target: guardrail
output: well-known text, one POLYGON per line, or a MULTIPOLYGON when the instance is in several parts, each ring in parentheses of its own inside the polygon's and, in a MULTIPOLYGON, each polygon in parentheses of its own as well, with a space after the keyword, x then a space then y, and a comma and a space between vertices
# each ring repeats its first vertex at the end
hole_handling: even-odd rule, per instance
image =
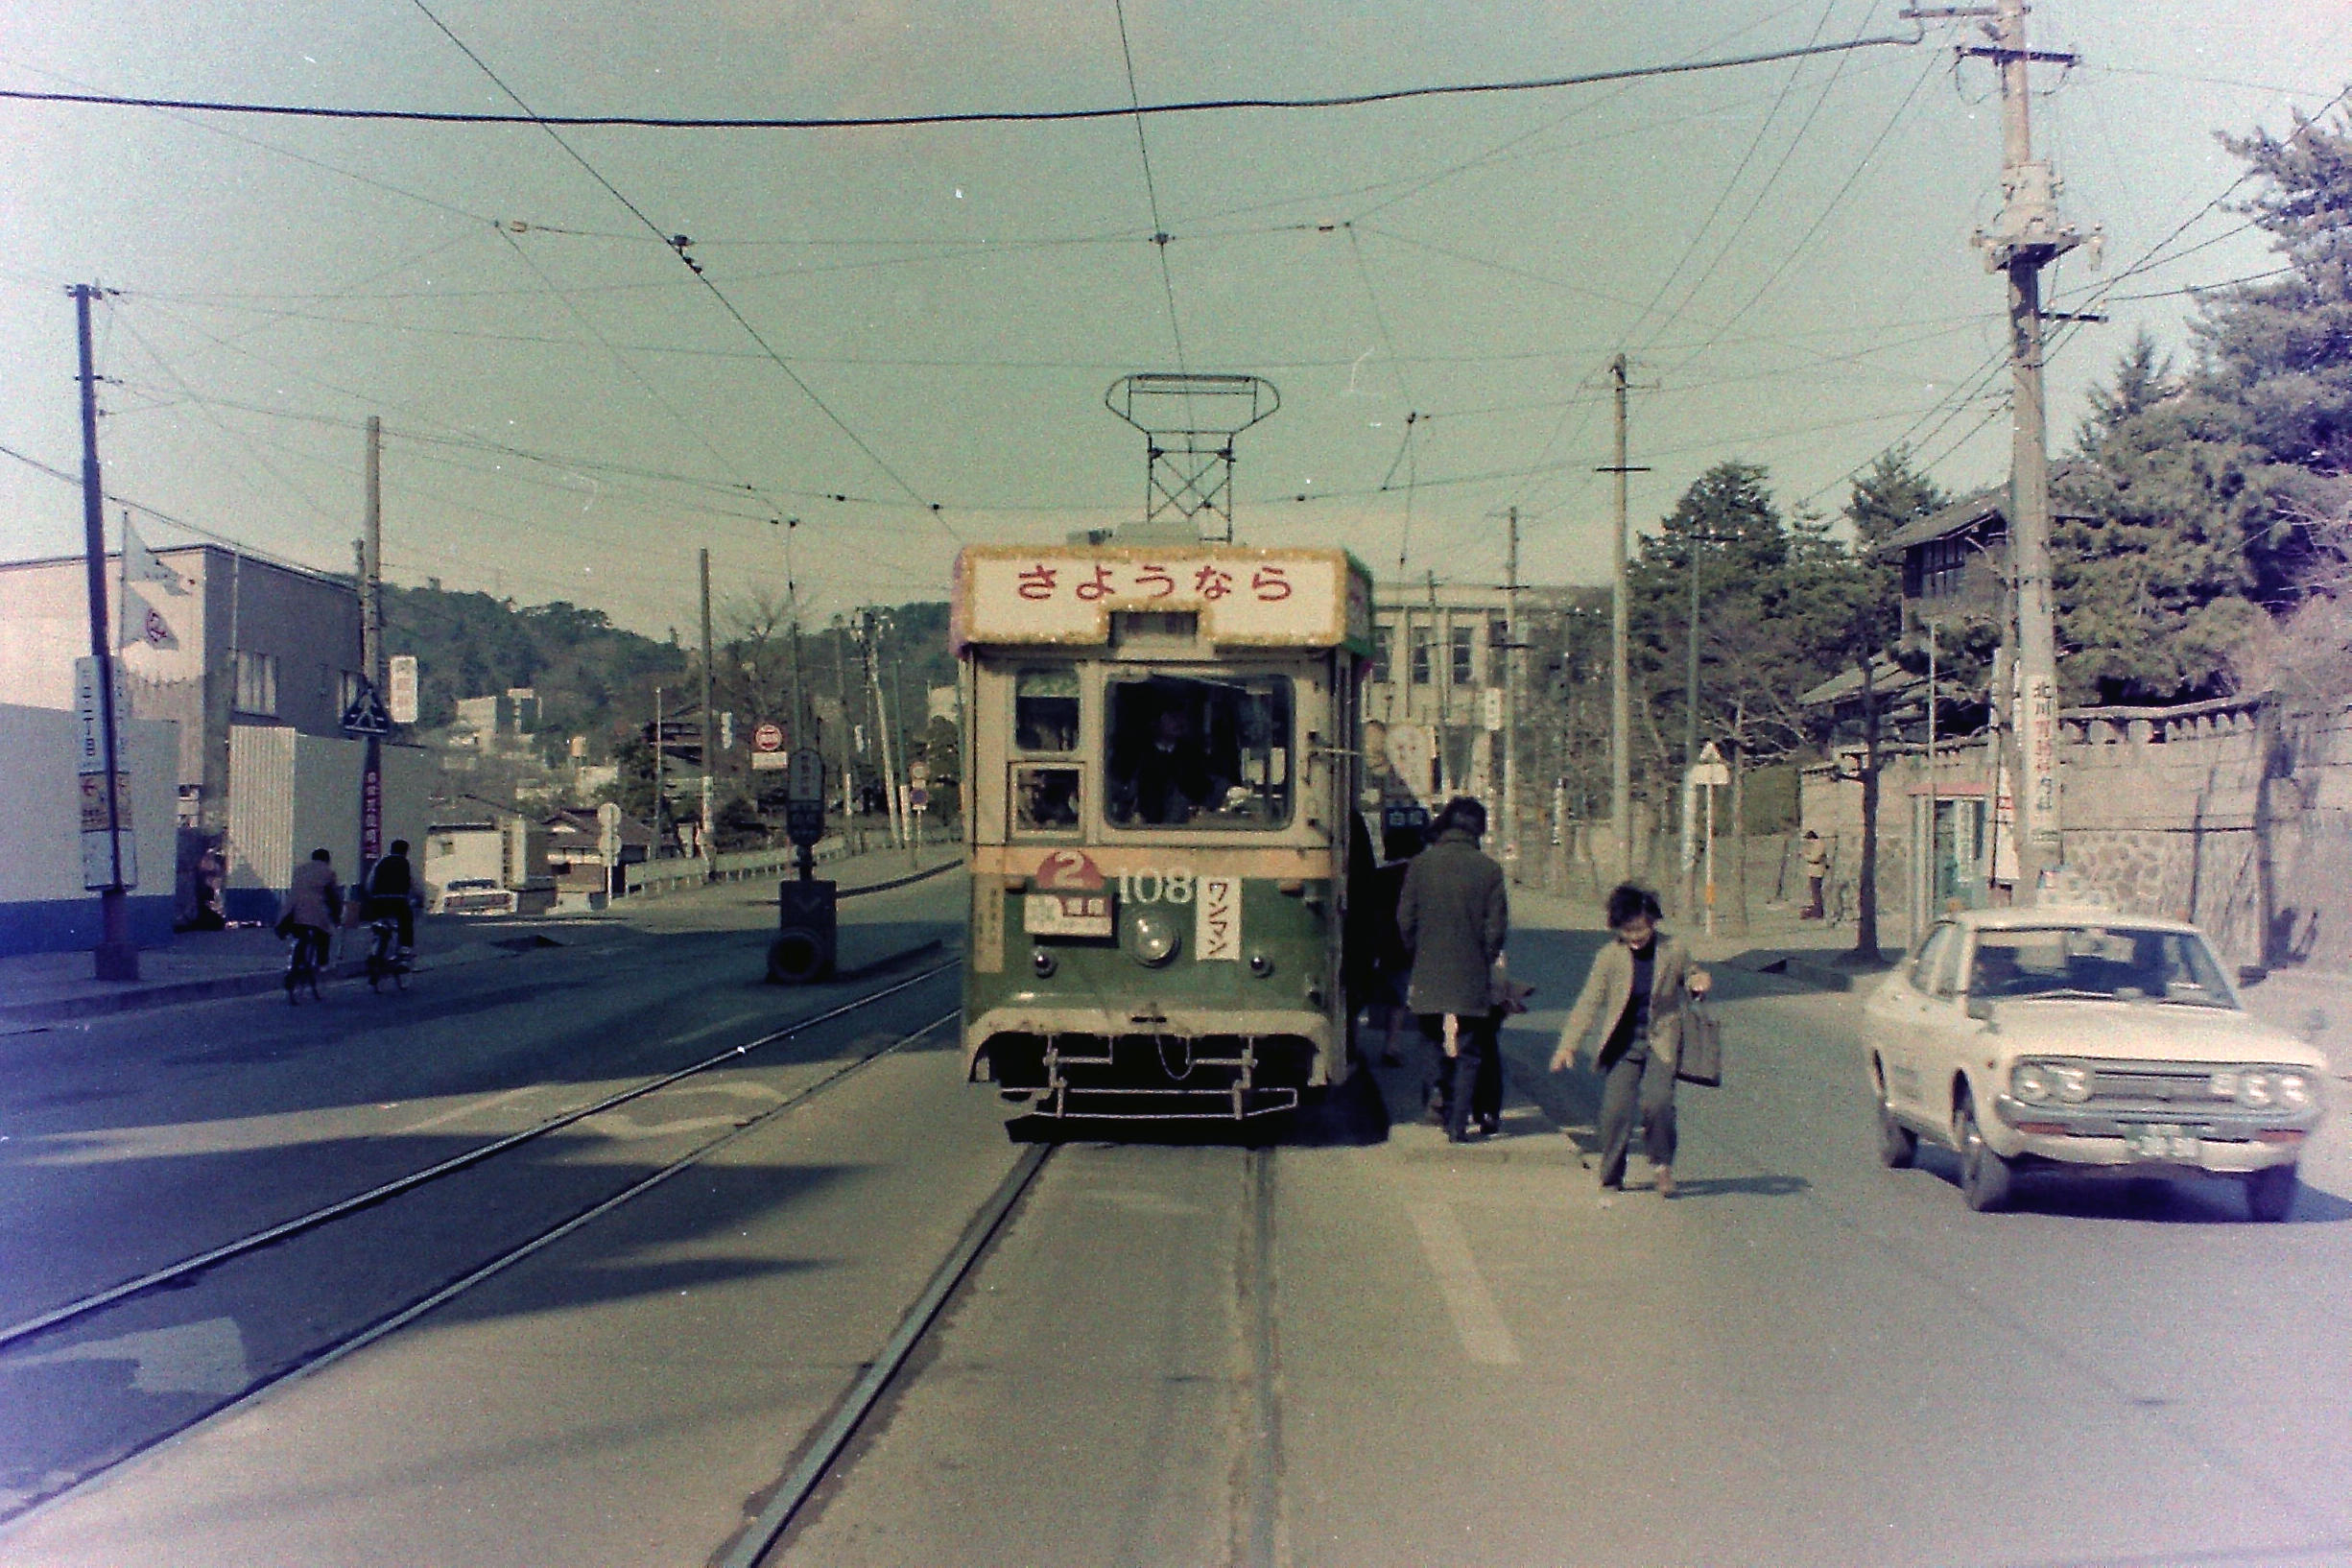
MULTIPOLYGON (((637 864, 627 867, 626 895, 630 898, 654 897, 709 884, 778 877, 797 867, 797 851, 789 845, 779 848, 721 852, 707 867, 701 858, 686 857, 637 864)), ((814 861, 821 865, 891 846, 887 830, 860 827, 828 836, 814 847, 814 861)), ((955 833, 935 829, 921 836, 924 843, 956 842, 955 833)))

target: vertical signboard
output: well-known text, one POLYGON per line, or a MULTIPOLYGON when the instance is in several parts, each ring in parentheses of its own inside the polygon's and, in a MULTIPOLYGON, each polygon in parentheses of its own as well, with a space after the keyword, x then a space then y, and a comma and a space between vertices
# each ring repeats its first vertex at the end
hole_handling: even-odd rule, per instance
POLYGON ((416 656, 404 654, 392 656, 389 662, 389 716, 393 724, 410 725, 417 724, 419 707, 419 670, 416 656))
MULTIPOLYGON (((110 791, 107 788, 105 712, 98 657, 84 655, 75 660, 76 712, 76 765, 80 827, 79 838, 85 891, 137 887, 137 868, 128 769, 117 767, 110 791)), ((114 710, 119 719, 128 719, 129 710, 119 669, 115 670, 114 710)))
POLYGON ((2026 831, 2032 845, 2055 860, 2059 849, 2059 775, 2056 755, 2057 728, 2057 700, 2055 680, 2035 676, 2023 683, 2020 707, 2026 798, 2026 831))

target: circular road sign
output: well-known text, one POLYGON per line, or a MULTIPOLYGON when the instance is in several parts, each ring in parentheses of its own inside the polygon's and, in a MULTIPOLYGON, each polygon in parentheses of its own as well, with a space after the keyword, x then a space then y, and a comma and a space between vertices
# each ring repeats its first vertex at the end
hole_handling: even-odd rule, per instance
POLYGON ((752 747, 756 752, 779 752, 785 748, 785 735, 781 725, 773 723, 762 723, 755 727, 752 734, 752 747))

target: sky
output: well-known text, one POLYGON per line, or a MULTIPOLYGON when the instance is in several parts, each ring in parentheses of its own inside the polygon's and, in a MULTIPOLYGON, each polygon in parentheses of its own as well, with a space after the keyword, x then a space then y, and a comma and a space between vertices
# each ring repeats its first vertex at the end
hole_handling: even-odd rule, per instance
MULTIPOLYGON (((696 625, 697 550, 709 549, 721 608, 794 588, 812 618, 866 603, 941 598, 960 543, 1057 538, 1142 514, 1145 440, 1103 401, 1119 375, 1178 369, 1265 376, 1282 407, 1236 439, 1236 527, 1247 543, 1350 547, 1385 579, 1501 582, 1507 509, 1518 509, 1526 582, 1604 582, 1611 535, 1609 359, 1629 355, 1632 518, 1647 528, 1713 463, 1759 462, 1784 507, 1835 512, 1856 470, 1904 441, 1955 490, 2001 481, 2008 445, 2003 289, 1967 242, 1997 212, 2001 113, 1987 63, 1954 58, 1974 23, 1934 21, 1920 42, 1595 84, 1350 107, 923 127, 726 131, 424 125, 0 101, 0 559, 80 551, 82 513, 80 456, 72 282, 94 283, 104 474, 153 546, 214 536, 301 564, 346 570, 360 527, 365 419, 382 418, 385 557, 392 580, 590 606, 653 635, 696 625)), ((1894 0, 1298 0, 1277 7, 1215 0, 12 0, 0 13, 0 88, 348 107, 822 119, 1344 94, 1706 61, 1913 32, 1894 0)), ((2054 329, 2048 403, 2058 446, 2138 328, 2185 355, 2192 294, 2278 264, 2229 201, 2242 169, 2213 132, 2287 130, 2352 84, 2352 0, 2046 0, 2031 12, 2032 44, 2079 54, 2073 68, 2037 67, 2032 125, 2073 221, 2103 231, 2102 272, 2078 250, 2048 280, 2053 304, 2110 318, 2054 329)))

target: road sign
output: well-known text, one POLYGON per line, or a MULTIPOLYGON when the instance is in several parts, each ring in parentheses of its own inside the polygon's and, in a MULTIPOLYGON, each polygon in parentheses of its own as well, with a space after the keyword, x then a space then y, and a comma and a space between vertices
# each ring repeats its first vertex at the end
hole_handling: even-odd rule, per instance
POLYGON ((736 732, 735 716, 731 710, 723 710, 720 714, 720 749, 731 751, 734 748, 736 732))
POLYGON ((384 737, 392 731, 392 719, 370 685, 363 685, 360 695, 348 705, 342 716, 341 726, 347 735, 384 737))
POLYGON ((754 771, 782 771, 790 767, 790 754, 785 750, 786 735, 782 725, 764 721, 753 728, 751 739, 752 748, 751 765, 754 771))
POLYGON ((389 662, 389 707, 391 719, 396 724, 411 725, 417 723, 419 706, 419 668, 416 656, 404 654, 392 656, 389 662))
POLYGON ((1687 772, 1688 782, 1693 786, 1713 787, 1728 787, 1731 782, 1730 771, 1715 743, 1709 742, 1702 747, 1698 759, 1687 772))

